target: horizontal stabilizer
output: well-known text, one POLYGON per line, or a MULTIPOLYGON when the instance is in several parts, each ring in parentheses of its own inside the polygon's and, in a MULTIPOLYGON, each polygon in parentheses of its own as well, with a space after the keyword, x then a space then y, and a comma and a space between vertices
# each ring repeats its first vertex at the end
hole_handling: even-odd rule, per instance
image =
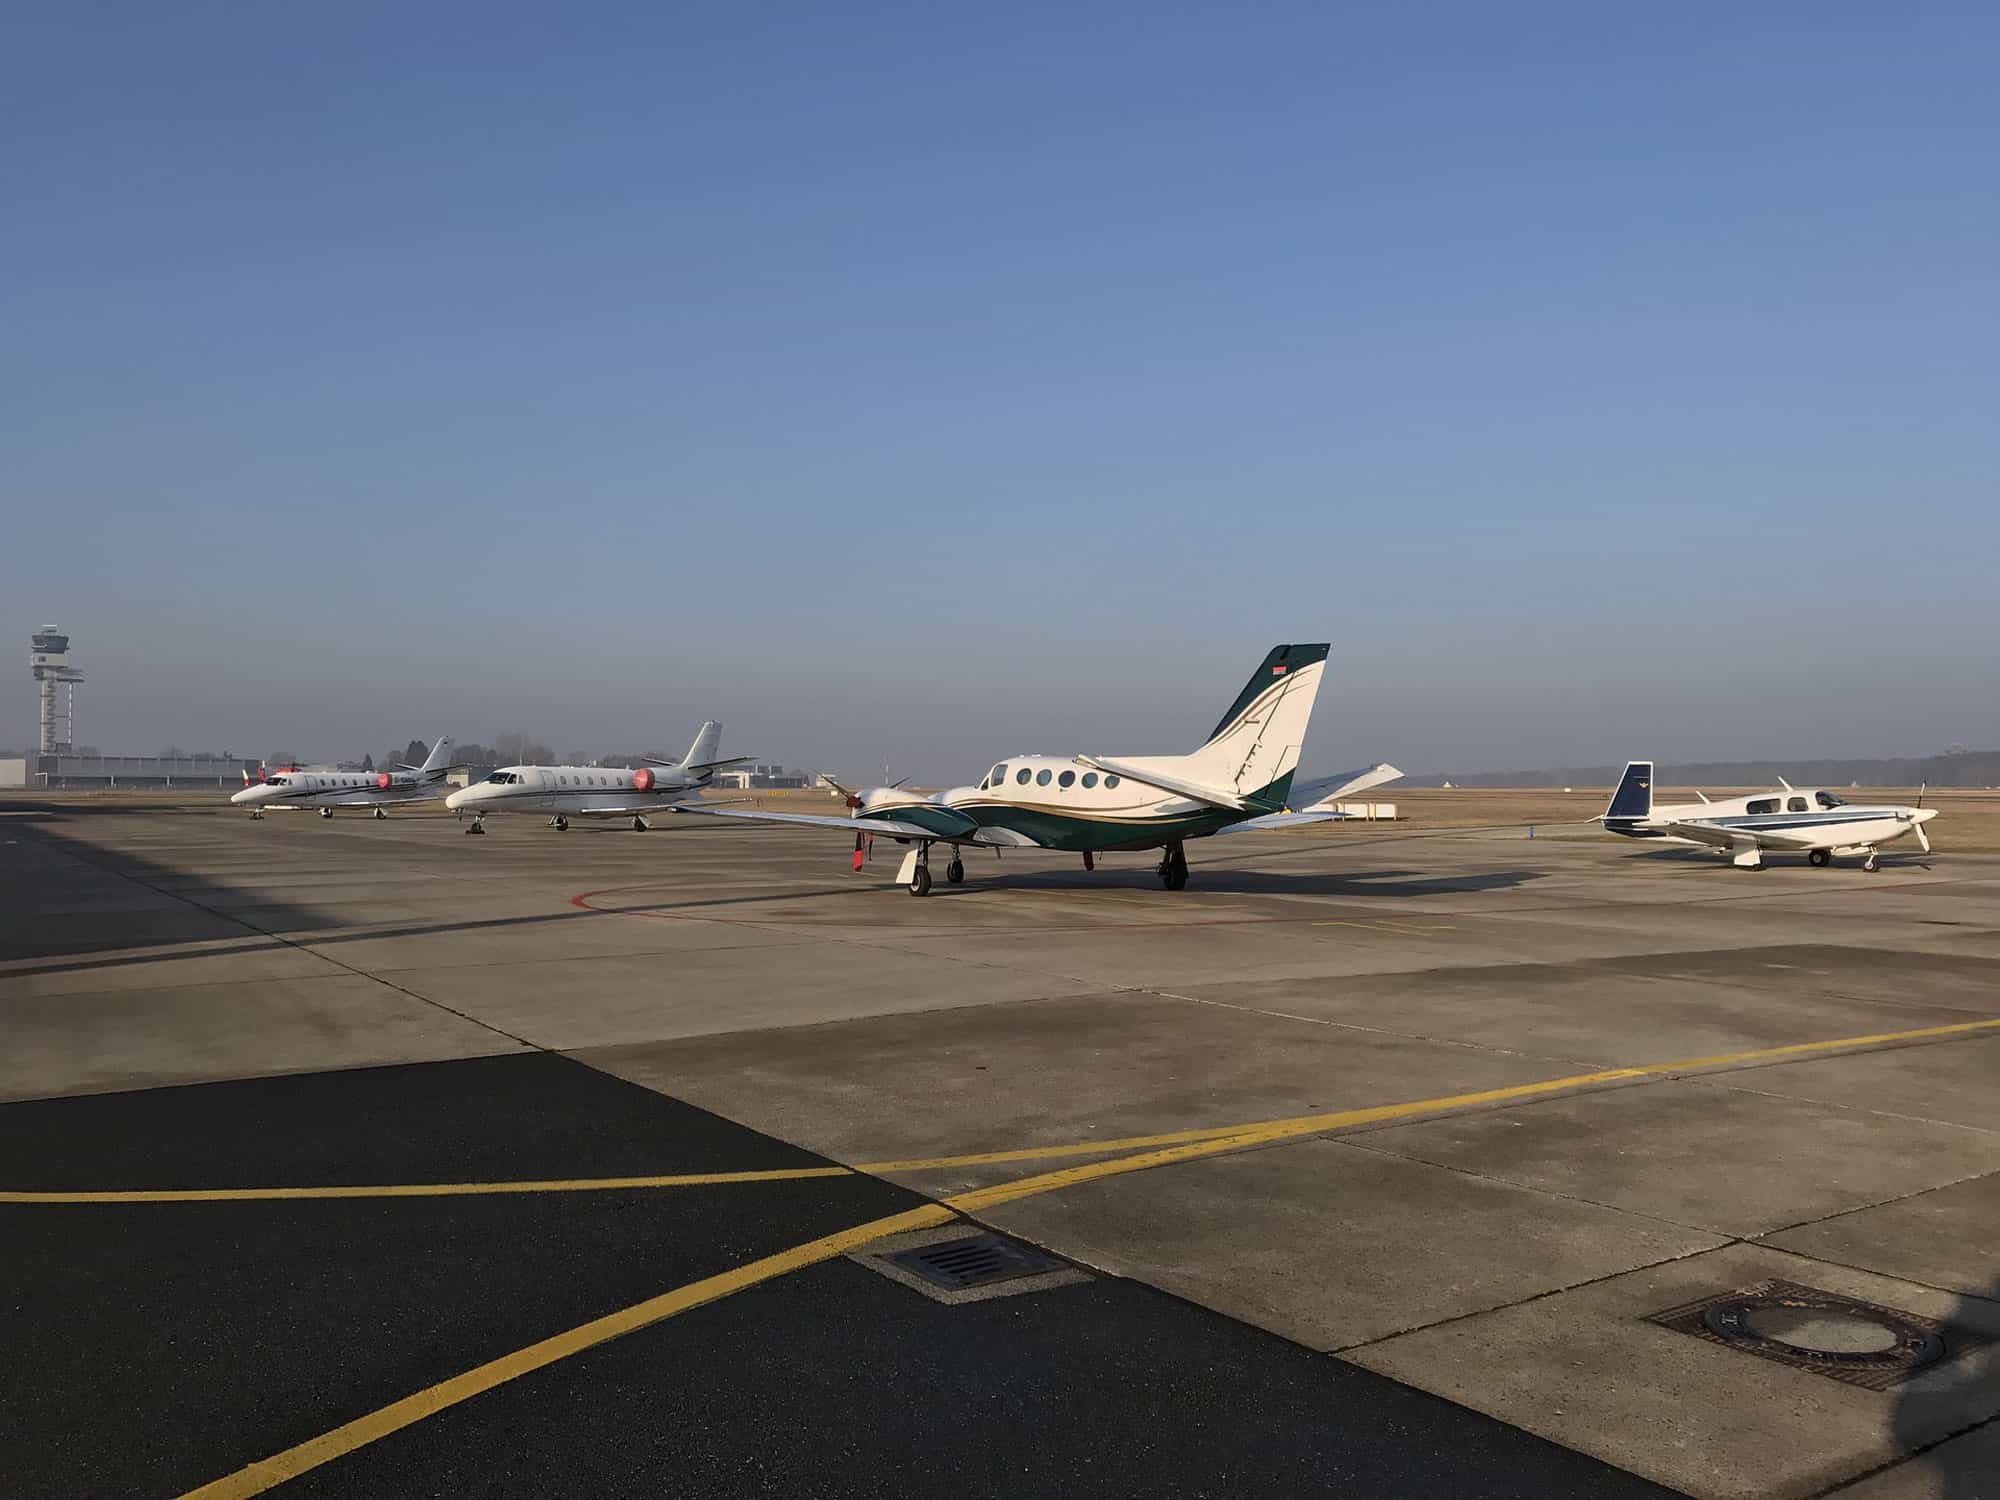
POLYGON ((1405 773, 1385 762, 1365 769, 1294 784, 1288 801, 1301 811, 1333 810, 1333 804, 1360 793, 1402 778, 1405 773))
POLYGON ((732 758, 688 764, 682 768, 695 774, 751 763, 755 760, 755 756, 741 756, 732 758))
POLYGON ((1249 832, 1271 831, 1331 822, 1348 820, 1350 815, 1330 808, 1326 809, 1271 814, 1224 826, 1216 831, 1218 836, 1249 832))
POLYGON ((1232 790, 1198 783, 1152 767, 1139 767, 1131 763, 1097 757, 1079 756, 1075 758, 1077 764, 1139 782, 1176 795, 1211 806, 1238 811, 1250 811, 1253 805, 1232 790))

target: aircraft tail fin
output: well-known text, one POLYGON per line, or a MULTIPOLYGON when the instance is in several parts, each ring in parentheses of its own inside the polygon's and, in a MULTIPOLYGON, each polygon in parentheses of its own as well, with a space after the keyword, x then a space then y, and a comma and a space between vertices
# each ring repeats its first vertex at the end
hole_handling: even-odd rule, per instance
POLYGON ((719 722, 710 720, 702 723, 682 762, 683 766, 692 768, 716 763, 722 727, 719 722))
POLYGON ((435 741, 419 770, 424 773, 438 773, 448 769, 448 755, 453 742, 449 736, 442 736, 435 741))
POLYGON ((1188 759, 1194 779, 1231 786, 1242 796, 1283 807, 1289 794, 1330 649, 1328 642, 1273 646, 1217 724, 1207 742, 1188 759))
POLYGON ((1276 811, 1286 805, 1330 649, 1327 643, 1283 644, 1270 650, 1200 749, 1178 756, 1091 758, 1088 762, 1196 799, 1248 811, 1276 811))
POLYGON ((1651 817, 1653 802, 1652 788, 1654 767, 1651 761, 1628 763, 1601 819, 1607 827, 1630 826, 1651 817))

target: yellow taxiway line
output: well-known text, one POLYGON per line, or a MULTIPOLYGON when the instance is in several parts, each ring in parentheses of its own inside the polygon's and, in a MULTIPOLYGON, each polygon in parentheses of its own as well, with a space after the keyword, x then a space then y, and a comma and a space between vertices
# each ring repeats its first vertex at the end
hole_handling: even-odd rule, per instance
POLYGON ((1802 1056, 1921 1041, 2000 1029, 1998 1018, 1609 1069, 1491 1090, 1390 1105, 1109 1139, 971 1153, 797 1169, 472 1183, 261 1187, 255 1188, 75 1191, 0 1191, 0 1203, 96 1204, 341 1199, 634 1190, 833 1178, 862 1174, 879 1176, 1076 1156, 1101 1155, 1225 1139, 1255 1143, 1427 1113, 1506 1102, 1611 1083, 1802 1056))
POLYGON ((184 1500, 230 1500, 260 1494, 297 1476, 504 1383, 602 1343, 751 1286, 831 1258, 875 1239, 946 1223, 954 1216, 939 1205, 925 1205, 896 1215, 870 1221, 677 1288, 553 1336, 433 1385, 298 1445, 188 1492, 184 1500))
MULTIPOLYGON (((1462 1107, 1534 1097, 1572 1088, 1706 1068, 2000 1030, 2000 1018, 1985 1020, 1739 1052, 1654 1065, 1607 1070, 1537 1083, 1361 1109, 1285 1118, 1238 1126, 1093 1143, 1081 1149, 1099 1152, 1130 1146, 1158 1147, 968 1191, 892 1216, 875 1219, 674 1289, 474 1368, 189 1492, 181 1500, 233 1500, 253 1496, 508 1381, 606 1341, 895 1234, 941 1225, 965 1214, 1110 1177, 1249 1148, 1322 1131, 1462 1107)), ((980 1156, 875 1164, 874 1170, 1018 1159, 1018 1153, 987 1153, 980 1156)))

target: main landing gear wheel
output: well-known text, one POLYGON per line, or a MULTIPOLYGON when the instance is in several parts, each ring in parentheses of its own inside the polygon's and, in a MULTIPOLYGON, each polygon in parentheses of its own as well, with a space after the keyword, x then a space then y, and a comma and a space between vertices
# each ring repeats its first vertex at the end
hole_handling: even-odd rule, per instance
POLYGON ((1184 889, 1188 880, 1189 872, 1182 844, 1175 843, 1168 846, 1158 871, 1166 890, 1177 891, 1184 889))
POLYGON ((643 817, 635 815, 632 820, 632 826, 634 831, 642 833, 650 830, 650 826, 643 817))
POLYGON ((373 810, 373 817, 377 820, 386 820, 386 813, 383 808, 378 807, 373 810))
POLYGON ((1831 862, 1831 851, 1824 849, 1814 849, 1809 851, 1808 856, 1809 864, 1815 867, 1827 867, 1831 862))
POLYGON ((932 877, 927 865, 920 863, 916 868, 909 883, 909 892, 916 897, 924 897, 931 893, 932 877))
POLYGON ((334 815, 334 810, 329 807, 323 807, 318 810, 320 816, 324 819, 331 819, 334 815))
POLYGON ((1879 857, 1872 849, 1864 860, 1862 868, 1867 872, 1873 873, 1879 870, 1879 857))
POLYGON ((569 820, 564 816, 559 815, 553 819, 553 826, 559 831, 568 831, 569 825, 569 820))
POLYGON ((954 857, 946 867, 946 878, 948 882, 955 885, 963 883, 965 876, 964 867, 960 858, 954 857))

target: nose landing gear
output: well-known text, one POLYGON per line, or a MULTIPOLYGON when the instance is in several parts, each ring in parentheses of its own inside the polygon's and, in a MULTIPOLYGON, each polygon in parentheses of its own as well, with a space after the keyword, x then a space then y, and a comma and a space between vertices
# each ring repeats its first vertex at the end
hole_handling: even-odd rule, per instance
POLYGON ((330 820, 334 815, 334 809, 330 807, 322 807, 318 809, 320 817, 330 820))
POLYGON ((484 835, 486 831, 483 825, 483 814, 475 813, 472 818, 471 822, 464 831, 468 835, 484 835))
POLYGON ((569 826, 568 817, 561 815, 555 815, 550 818, 550 826, 559 831, 567 831, 569 826))

